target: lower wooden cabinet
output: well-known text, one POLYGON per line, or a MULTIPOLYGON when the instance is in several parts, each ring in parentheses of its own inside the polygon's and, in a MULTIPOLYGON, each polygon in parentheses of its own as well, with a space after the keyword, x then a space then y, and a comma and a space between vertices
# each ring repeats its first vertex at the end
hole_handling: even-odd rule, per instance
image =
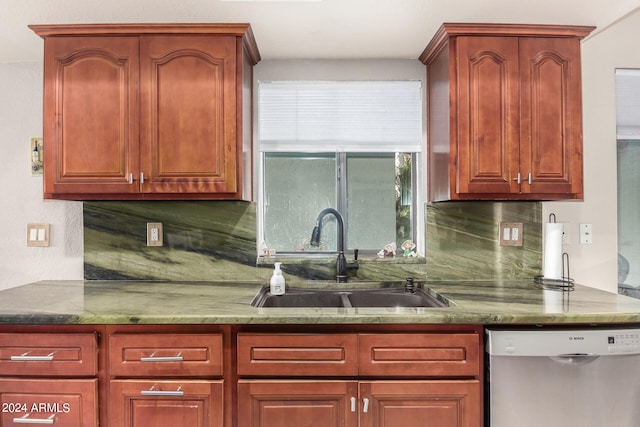
POLYGON ((361 409, 360 414, 361 426, 378 427, 480 427, 482 423, 480 409, 481 401, 479 380, 442 380, 440 381, 366 381, 360 383, 360 393, 361 409))
POLYGON ((317 427, 356 427, 358 423, 358 413, 356 408, 357 386, 357 381, 316 381, 240 380, 238 386, 238 427, 287 427, 294 426, 317 427))
POLYGON ((482 327, 473 325, 389 326, 359 325, 60 325, 0 326, 0 427, 45 424, 66 427, 458 427, 483 427, 482 382, 482 327))
POLYGON ((49 379, 14 379, 0 378, 1 425, 5 427, 14 426, 22 426, 26 424, 53 425, 63 427, 98 427, 98 379, 57 379, 53 381, 49 379))
POLYGON ((479 427, 483 426, 481 370, 481 335, 479 330, 434 331, 415 332, 307 333, 239 333, 237 337, 238 401, 238 427, 479 427))
POLYGON ((359 381, 265 380, 240 380, 238 387, 238 427, 285 427, 292 426, 323 427, 478 427, 482 424, 480 409, 480 388, 478 380, 388 381, 359 381))
POLYGON ((108 364, 109 368, 108 427, 175 427, 179 426, 208 427, 225 427, 223 361, 223 338, 221 332, 213 330, 197 332, 188 329, 171 331, 171 328, 150 327, 145 329, 133 329, 120 327, 108 335, 109 351, 108 364))
POLYGON ((109 426, 138 427, 175 427, 179 426, 210 427, 222 427, 224 422, 223 380, 207 381, 187 380, 183 381, 113 380, 110 384, 109 411, 109 426))

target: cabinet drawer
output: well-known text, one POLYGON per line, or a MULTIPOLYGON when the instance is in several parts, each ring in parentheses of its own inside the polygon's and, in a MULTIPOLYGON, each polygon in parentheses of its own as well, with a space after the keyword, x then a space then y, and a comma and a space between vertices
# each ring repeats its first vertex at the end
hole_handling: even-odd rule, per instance
POLYGON ((98 405, 97 400, 97 379, 76 380, 24 379, 0 379, 1 426, 22 426, 26 424, 46 424, 64 427, 90 427, 97 426, 98 405))
POLYGON ((0 333, 0 375, 19 376, 95 376, 97 371, 97 343, 96 334, 92 333, 73 334, 61 333, 44 334, 40 333, 0 333))
POLYGON ((109 426, 118 426, 223 426, 224 417, 223 380, 204 381, 192 380, 182 381, 114 380, 110 382, 109 417, 109 426))
POLYGON ((359 374, 365 376, 400 376, 423 377, 476 377, 480 375, 480 343, 478 334, 421 334, 359 334, 359 374))
POLYGON ((110 375, 115 376, 138 377, 189 376, 222 376, 222 334, 114 334, 109 337, 109 355, 110 375))
POLYGON ((357 374, 357 335, 353 334, 260 334, 240 333, 238 337, 237 347, 238 359, 238 374, 242 376, 268 376, 272 377, 313 376, 351 376, 357 374))

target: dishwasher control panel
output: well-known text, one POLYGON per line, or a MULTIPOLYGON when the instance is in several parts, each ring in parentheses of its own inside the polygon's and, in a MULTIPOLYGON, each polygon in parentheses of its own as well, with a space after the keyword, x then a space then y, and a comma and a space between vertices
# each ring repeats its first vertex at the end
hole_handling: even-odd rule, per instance
POLYGON ((640 329, 567 329, 517 330, 487 330, 486 350, 490 355, 501 356, 556 356, 579 355, 603 355, 640 353, 640 329))
POLYGON ((618 330, 614 331, 609 331, 608 340, 609 350, 611 354, 622 353, 634 353, 640 351, 640 331, 636 330, 618 330))

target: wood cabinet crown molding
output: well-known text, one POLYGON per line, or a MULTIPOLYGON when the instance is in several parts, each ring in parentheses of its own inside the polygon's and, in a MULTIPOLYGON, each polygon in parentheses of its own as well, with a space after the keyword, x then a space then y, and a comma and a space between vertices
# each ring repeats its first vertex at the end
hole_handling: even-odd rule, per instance
POLYGON ((569 37, 581 39, 589 35, 596 27, 592 26, 543 25, 533 24, 458 23, 444 23, 436 32, 422 53, 419 57, 420 61, 426 64, 432 61, 434 56, 444 47, 444 43, 449 37, 460 36, 507 36, 530 37, 569 37))
POLYGON ((250 23, 234 23, 212 24, 205 23, 187 24, 167 24, 157 23, 155 24, 70 24, 32 25, 28 26, 33 32, 43 38, 54 36, 102 36, 167 35, 175 34, 186 35, 191 34, 196 35, 213 35, 242 37, 244 46, 247 50, 251 65, 256 65, 261 59, 255 38, 250 23))

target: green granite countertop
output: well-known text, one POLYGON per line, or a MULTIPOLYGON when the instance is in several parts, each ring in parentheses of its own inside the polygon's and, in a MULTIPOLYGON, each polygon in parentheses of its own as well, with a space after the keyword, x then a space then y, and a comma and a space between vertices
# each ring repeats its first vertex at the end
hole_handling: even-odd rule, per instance
POLYGON ((530 282, 521 281, 517 282, 432 282, 425 285, 451 302, 451 307, 433 308, 256 308, 249 305, 263 284, 257 283, 205 282, 86 281, 40 281, 0 292, 0 323, 7 324, 442 324, 466 323, 488 324, 599 323, 627 323, 640 322, 640 300, 578 285, 573 292, 544 291, 530 282))

